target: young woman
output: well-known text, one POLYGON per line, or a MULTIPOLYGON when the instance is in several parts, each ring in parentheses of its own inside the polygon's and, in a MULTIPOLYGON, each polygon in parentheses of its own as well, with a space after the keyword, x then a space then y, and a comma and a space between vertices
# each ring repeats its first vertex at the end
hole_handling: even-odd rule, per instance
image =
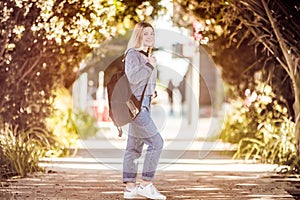
POLYGON ((151 98, 155 96, 156 77, 157 79, 156 61, 155 57, 150 53, 155 41, 154 29, 151 24, 144 22, 139 22, 135 27, 129 41, 127 49, 125 53, 125 72, 127 76, 134 94, 140 100, 145 86, 147 84, 142 103, 142 107, 140 112, 134 120, 129 125, 128 139, 123 164, 123 181, 126 185, 124 193, 124 198, 127 199, 134 198, 138 196, 141 196, 152 199, 166 199, 166 197, 160 193, 158 191, 152 183, 157 168, 158 162, 163 146, 163 140, 152 119, 150 114, 151 98), (148 145, 142 172, 142 180, 139 186, 136 183, 138 167, 138 160, 142 153, 143 146, 144 144, 148 145))

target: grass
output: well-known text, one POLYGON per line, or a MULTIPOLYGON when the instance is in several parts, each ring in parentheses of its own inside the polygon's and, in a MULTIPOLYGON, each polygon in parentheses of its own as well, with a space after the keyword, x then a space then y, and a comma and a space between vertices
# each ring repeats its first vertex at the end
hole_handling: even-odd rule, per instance
POLYGON ((5 126, 1 131, 0 140, 0 148, 3 160, 0 164, 3 166, 7 166, 11 171, 5 170, 12 175, 27 176, 25 174, 43 170, 38 166, 39 160, 46 152, 49 147, 48 139, 47 138, 48 133, 42 129, 37 127, 31 128, 27 130, 21 130, 16 127, 9 126, 5 126))

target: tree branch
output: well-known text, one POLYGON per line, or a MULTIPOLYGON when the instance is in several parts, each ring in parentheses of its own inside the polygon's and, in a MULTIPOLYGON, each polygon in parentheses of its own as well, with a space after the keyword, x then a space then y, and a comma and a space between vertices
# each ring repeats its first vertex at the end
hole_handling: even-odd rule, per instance
POLYGON ((43 56, 41 54, 36 60, 32 66, 28 69, 29 70, 25 72, 22 77, 18 80, 17 85, 30 73, 39 62, 43 56))
POLYGON ((265 1, 266 0, 261 0, 264 7, 269 20, 277 39, 282 52, 286 61, 287 65, 285 68, 285 70, 289 70, 286 72, 290 75, 294 74, 293 73, 293 63, 291 58, 292 57, 288 55, 288 50, 286 44, 284 43, 284 39, 283 39, 281 34, 277 27, 271 14, 271 12, 268 6, 265 1))
POLYGON ((7 30, 3 40, 3 47, 1 49, 0 56, 3 57, 4 55, 5 49, 6 51, 6 46, 8 42, 8 34, 9 34, 7 30))
MULTIPOLYGON (((286 71, 290 76, 290 72, 288 67, 275 53, 271 48, 270 45, 267 44, 265 40, 260 39, 259 42, 264 45, 264 46, 271 54, 275 56, 275 58, 286 71)), ((258 34, 259 31, 253 29, 255 28, 250 24, 244 23, 244 24, 256 38, 261 37, 258 34)), ((246 19, 247 21, 251 21, 250 19, 246 19)))

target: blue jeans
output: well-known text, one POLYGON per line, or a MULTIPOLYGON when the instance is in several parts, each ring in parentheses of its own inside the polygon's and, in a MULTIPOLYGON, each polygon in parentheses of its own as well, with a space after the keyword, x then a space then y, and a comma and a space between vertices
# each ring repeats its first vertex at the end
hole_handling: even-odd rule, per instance
POLYGON ((138 159, 141 156, 144 144, 148 145, 143 167, 142 176, 142 180, 149 181, 153 181, 154 177, 157 167, 159 158, 162 150, 164 142, 153 121, 151 117, 150 112, 151 97, 145 96, 142 103, 142 107, 140 112, 136 118, 129 124, 129 130, 128 134, 127 145, 124 157, 123 166, 123 182, 136 182, 137 173, 138 169, 138 159))

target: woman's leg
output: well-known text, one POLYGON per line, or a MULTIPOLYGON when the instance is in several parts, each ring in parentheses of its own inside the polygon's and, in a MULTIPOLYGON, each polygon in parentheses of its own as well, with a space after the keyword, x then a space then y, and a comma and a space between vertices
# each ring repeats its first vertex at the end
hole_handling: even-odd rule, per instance
POLYGON ((141 155, 143 147, 143 141, 139 138, 132 136, 129 133, 127 141, 127 146, 125 152, 123 164, 123 182, 126 183, 131 189, 135 184, 137 175, 138 165, 138 159, 141 155))
POLYGON ((129 132, 133 136, 139 138, 139 140, 148 145, 148 146, 143 167, 142 180, 147 181, 152 181, 156 170, 161 152, 163 148, 163 140, 157 129, 156 125, 152 119, 150 112, 151 112, 151 97, 144 97, 141 111, 132 123, 129 132))
POLYGON ((145 158, 142 175, 142 181, 140 185, 137 189, 137 194, 141 196, 153 199, 165 200, 166 196, 160 193, 153 184, 152 182, 157 168, 158 162, 163 146, 163 141, 159 133, 156 134, 156 135, 145 139, 144 141, 148 146, 145 158))
POLYGON ((156 135, 149 138, 145 138, 144 141, 148 146, 147 150, 143 167, 142 178, 142 180, 148 182, 152 182, 154 178, 155 173, 157 168, 160 155, 162 151, 164 142, 160 134, 158 132, 156 135))
MULTIPOLYGON (((142 181, 140 186, 135 190, 138 195, 152 199, 161 199, 163 200, 167 198, 158 192, 158 191, 152 183, 157 167, 160 155, 163 148, 163 140, 156 127, 151 117, 150 112, 150 98, 145 98, 143 101, 143 105, 141 110, 137 117, 133 121, 130 125, 129 133, 129 137, 131 136, 141 143, 144 144, 144 143, 148 145, 143 167, 142 177, 142 181)), ((143 144, 139 152, 138 150, 139 157, 141 154, 143 144)), ((133 180, 135 181, 135 177, 133 180)), ((131 165, 135 166, 134 164, 131 165)))

